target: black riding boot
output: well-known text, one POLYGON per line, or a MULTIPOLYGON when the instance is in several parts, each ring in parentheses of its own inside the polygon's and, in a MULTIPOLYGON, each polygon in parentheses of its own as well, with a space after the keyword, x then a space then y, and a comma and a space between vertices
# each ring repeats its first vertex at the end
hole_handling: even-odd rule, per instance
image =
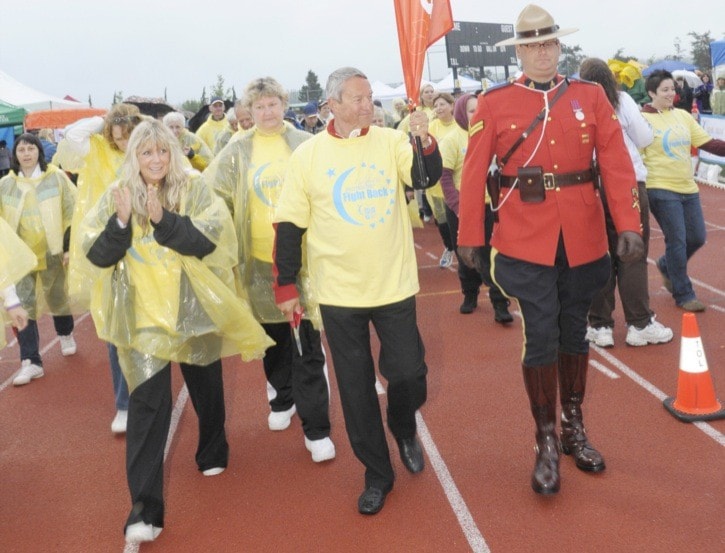
POLYGON ((536 435, 536 460, 531 482, 532 487, 537 494, 553 494, 558 492, 560 488, 559 467, 559 445, 556 431, 557 364, 553 363, 548 365, 534 367, 522 365, 525 384, 537 430, 536 435))
POLYGON ((602 456, 588 441, 583 423, 581 407, 585 392, 588 363, 588 354, 572 354, 559 352, 559 381, 562 410, 561 417, 561 441, 563 453, 573 456, 577 467, 583 471, 598 472, 605 470, 605 463, 602 456))

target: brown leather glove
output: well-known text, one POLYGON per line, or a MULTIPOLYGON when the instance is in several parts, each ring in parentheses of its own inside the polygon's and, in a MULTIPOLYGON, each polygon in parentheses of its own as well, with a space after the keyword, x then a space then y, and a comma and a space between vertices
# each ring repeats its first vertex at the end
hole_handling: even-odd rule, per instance
POLYGON ((633 231, 625 231, 618 235, 618 239, 616 253, 620 260, 626 263, 641 259, 644 255, 644 244, 641 236, 633 231))

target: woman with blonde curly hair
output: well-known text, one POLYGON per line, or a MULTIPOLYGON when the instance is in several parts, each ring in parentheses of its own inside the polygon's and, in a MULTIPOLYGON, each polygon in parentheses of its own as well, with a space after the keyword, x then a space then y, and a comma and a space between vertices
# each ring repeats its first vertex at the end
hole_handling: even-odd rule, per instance
MULTIPOLYGON (((114 105, 104 117, 97 116, 80 120, 66 128, 64 139, 60 141, 55 158, 64 169, 78 174, 78 195, 72 221, 72 228, 77 228, 82 219, 95 204, 109 185, 117 179, 126 151, 130 134, 144 118, 136 105, 120 103, 114 105)), ((73 310, 79 312, 88 310, 90 302, 90 294, 88 283, 96 278, 97 272, 85 257, 81 245, 82 235, 72 232, 69 253, 68 290, 73 310)), ((123 434, 126 430, 128 403, 128 388, 119 365, 117 353, 114 346, 109 344, 109 362, 112 379, 116 412, 111 424, 113 434, 123 434)))
POLYGON ((272 343, 252 316, 248 305, 235 295, 232 272, 236 259, 236 240, 231 217, 222 200, 201 182, 199 174, 185 171, 184 156, 176 137, 161 122, 153 120, 140 123, 131 135, 120 179, 107 191, 83 221, 84 249, 93 265, 104 268, 92 291, 91 310, 99 337, 117 346, 120 363, 130 391, 126 444, 126 467, 132 505, 125 529, 127 543, 153 541, 164 527, 163 458, 171 416, 171 362, 178 362, 199 420, 199 441, 195 459, 199 469, 206 477, 223 473, 228 463, 221 357, 242 353, 243 359, 260 358, 272 343))

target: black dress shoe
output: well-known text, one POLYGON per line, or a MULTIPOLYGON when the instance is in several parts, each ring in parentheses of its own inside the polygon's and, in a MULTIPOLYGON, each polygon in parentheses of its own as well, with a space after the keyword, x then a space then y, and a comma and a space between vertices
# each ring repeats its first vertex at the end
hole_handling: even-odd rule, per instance
POLYGON ((366 515, 372 515, 378 513, 383 508, 387 494, 390 492, 391 488, 388 488, 387 491, 380 488, 371 486, 366 488, 359 498, 358 501, 358 507, 359 513, 366 515))
POLYGON ((424 469, 424 459, 421 447, 415 436, 412 437, 398 440, 399 450, 401 459, 407 470, 414 474, 420 472, 424 469))
POLYGON ((499 303, 494 305, 494 318, 495 322, 502 324, 507 324, 513 322, 513 316, 509 313, 508 308, 508 303, 499 303))
POLYGON ((459 309, 461 314, 470 314, 474 311, 477 306, 477 294, 469 294, 464 294, 464 300, 459 309))

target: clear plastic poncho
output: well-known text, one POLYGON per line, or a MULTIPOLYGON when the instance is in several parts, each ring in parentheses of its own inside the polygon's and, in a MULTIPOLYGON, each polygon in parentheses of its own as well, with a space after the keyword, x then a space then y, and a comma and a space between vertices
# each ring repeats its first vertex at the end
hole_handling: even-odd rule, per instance
POLYGON ((28 274, 17 283, 17 293, 30 319, 36 320, 44 312, 48 311, 55 315, 70 315, 66 281, 66 270, 63 264, 63 236, 70 226, 76 198, 76 189, 64 172, 52 165, 48 165, 47 170, 37 177, 23 177, 12 172, 0 182, 0 193, 2 197, 2 216, 36 255, 38 263, 35 271, 28 274))
MULTIPOLYGON (((276 305, 273 289, 274 278, 271 260, 254 255, 259 245, 254 243, 252 227, 256 224, 265 224, 272 230, 275 199, 270 196, 270 189, 281 185, 270 187, 264 170, 274 164, 285 164, 294 149, 312 136, 308 133, 298 130, 286 122, 281 134, 288 147, 287 159, 271 159, 252 168, 252 155, 257 159, 260 152, 254 152, 256 127, 241 136, 230 141, 203 174, 203 179, 227 204, 232 212, 239 243, 238 264, 235 271, 238 293, 250 301, 255 316, 261 323, 278 323, 287 321, 276 305)), ((303 262, 298 281, 300 300, 305 310, 304 316, 312 321, 315 327, 320 328, 321 322, 318 306, 314 300, 306 264, 305 248, 303 246, 303 262)), ((270 180, 277 181, 280 166, 270 180)), ((261 152, 261 158, 265 158, 265 152, 261 152)), ((263 253, 271 255, 271 251, 263 253)))
MULTIPOLYGON (((248 303, 237 296, 234 291, 232 268, 236 262, 236 239, 231 217, 223 201, 201 182, 197 175, 189 179, 182 197, 179 213, 189 217, 196 228, 216 245, 216 250, 202 259, 182 254, 156 243, 150 223, 145 231, 132 219, 132 244, 116 267, 104 269, 93 287, 91 302, 91 311, 99 338, 117 345, 121 366, 131 391, 158 372, 170 361, 206 366, 221 357, 240 354, 245 361, 263 357, 265 350, 274 344, 254 318, 248 303)), ((115 208, 112 194, 108 190, 84 219, 81 226, 84 252, 88 251, 103 231, 115 208)))

